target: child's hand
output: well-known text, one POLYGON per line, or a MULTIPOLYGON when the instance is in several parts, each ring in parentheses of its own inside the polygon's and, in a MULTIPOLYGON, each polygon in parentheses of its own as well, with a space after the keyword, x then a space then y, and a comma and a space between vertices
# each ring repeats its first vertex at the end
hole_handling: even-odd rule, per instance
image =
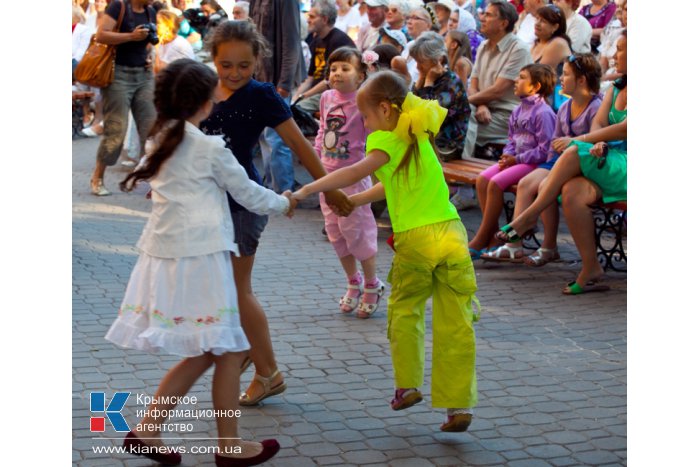
POLYGON ((285 196, 289 201, 289 206, 287 211, 285 214, 288 218, 292 218, 294 214, 294 211, 298 203, 299 202, 295 199, 294 199, 292 194, 291 191, 287 190, 282 193, 282 196, 285 196))
POLYGON ((502 155, 500 158, 498 163, 500 170, 503 170, 509 167, 516 165, 516 159, 514 156, 508 155, 502 155))
POLYGON ((347 216, 353 211, 354 207, 353 203, 349 199, 345 193, 340 190, 332 190, 334 191, 325 192, 324 195, 326 203, 330 206, 336 215, 343 217, 347 216))
POLYGON ((306 192, 305 187, 303 187, 293 193, 291 198, 297 201, 305 199, 308 195, 306 192))
POLYGON ((573 139, 568 137, 562 137, 554 139, 551 143, 551 146, 553 150, 560 154, 567 148, 573 139))

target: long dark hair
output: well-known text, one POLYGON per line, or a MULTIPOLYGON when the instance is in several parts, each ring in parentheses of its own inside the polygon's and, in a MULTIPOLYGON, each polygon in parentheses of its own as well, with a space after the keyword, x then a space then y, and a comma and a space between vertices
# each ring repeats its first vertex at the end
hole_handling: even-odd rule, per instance
POLYGON ((215 72, 208 66, 190 59, 179 59, 172 62, 156 76, 154 102, 157 112, 157 119, 148 137, 157 137, 159 143, 154 152, 147 156, 144 166, 129 174, 119 185, 122 191, 131 191, 138 180, 147 180, 156 175, 163 163, 169 159, 184 137, 185 121, 197 113, 212 96, 218 80, 215 72))
POLYGON ((550 40, 559 37, 565 39, 568 45, 570 50, 573 50, 571 40, 567 34, 567 25, 566 18, 561 10, 553 4, 551 4, 539 8, 536 12, 536 15, 551 24, 557 25, 557 29, 553 33, 550 40))

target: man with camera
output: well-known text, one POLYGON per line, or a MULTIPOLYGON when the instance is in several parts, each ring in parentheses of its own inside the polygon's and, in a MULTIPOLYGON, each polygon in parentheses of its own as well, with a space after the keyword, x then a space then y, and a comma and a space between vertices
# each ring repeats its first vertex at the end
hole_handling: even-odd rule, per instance
POLYGON ((113 82, 102 90, 104 110, 104 129, 103 138, 97 150, 96 165, 91 180, 91 191, 94 195, 103 196, 111 194, 104 186, 103 180, 106 167, 115 165, 120 155, 127 131, 128 115, 131 110, 138 131, 142 155, 145 141, 156 117, 156 111, 153 103, 154 77, 151 65, 151 46, 158 43, 155 24, 156 18, 155 10, 150 6, 153 0, 115 0, 110 3, 98 25, 96 39, 99 43, 116 45, 115 73, 113 82), (122 9, 124 9, 121 26, 117 28, 122 9))

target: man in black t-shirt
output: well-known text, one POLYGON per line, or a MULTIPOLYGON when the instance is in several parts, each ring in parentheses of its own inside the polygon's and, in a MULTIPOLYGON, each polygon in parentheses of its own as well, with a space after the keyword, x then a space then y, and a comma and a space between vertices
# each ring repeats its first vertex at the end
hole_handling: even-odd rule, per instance
POLYGON ((115 73, 113 82, 101 90, 104 108, 104 131, 102 140, 98 148, 95 168, 91 180, 91 192, 99 197, 111 194, 104 186, 103 180, 106 167, 114 165, 120 156, 127 131, 128 115, 131 110, 138 131, 142 155, 145 141, 156 118, 156 112, 153 102, 154 80, 150 57, 151 45, 148 40, 149 30, 142 26, 148 23, 155 25, 156 17, 154 9, 149 5, 154 0, 115 0, 110 3, 98 25, 96 39, 100 43, 116 45, 115 73), (123 5, 124 9, 123 19, 118 32, 116 29, 123 5))
POLYGON ((328 0, 317 0, 313 5, 308 14, 308 23, 309 35, 306 40, 311 52, 311 60, 307 79, 299 86, 294 100, 300 97, 304 99, 299 102, 299 107, 313 114, 319 110, 320 94, 328 88, 324 85, 326 77, 327 60, 331 53, 341 46, 355 47, 353 40, 346 34, 333 26, 338 15, 335 5, 328 0))

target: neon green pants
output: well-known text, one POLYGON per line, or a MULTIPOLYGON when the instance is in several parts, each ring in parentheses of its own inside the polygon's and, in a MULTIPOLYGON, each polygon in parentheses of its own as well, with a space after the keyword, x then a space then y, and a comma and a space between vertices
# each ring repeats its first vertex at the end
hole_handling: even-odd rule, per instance
POLYGON ((479 307, 475 294, 477 288, 473 265, 468 251, 466 230, 460 220, 453 220, 395 233, 394 238, 395 255, 388 279, 392 286, 391 294, 388 300, 388 333, 397 388, 419 388, 423 385, 425 350, 424 338, 425 330, 425 305, 428 298, 433 296, 433 333, 432 406, 440 408, 465 408, 475 406, 478 401, 475 366, 475 339, 472 323, 478 319, 473 310, 473 304, 479 307))

